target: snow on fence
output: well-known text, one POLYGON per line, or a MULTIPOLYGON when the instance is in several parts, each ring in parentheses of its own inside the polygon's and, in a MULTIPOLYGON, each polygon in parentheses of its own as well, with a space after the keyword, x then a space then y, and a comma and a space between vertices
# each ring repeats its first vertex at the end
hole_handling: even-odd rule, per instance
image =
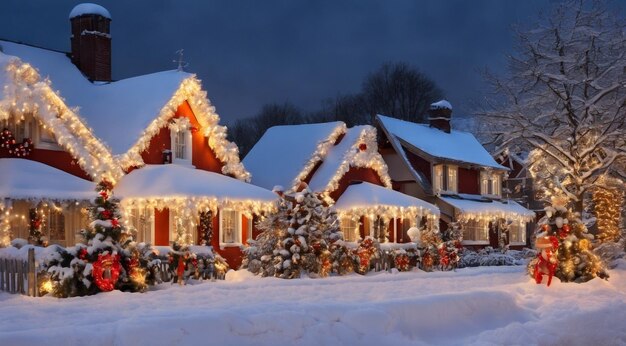
POLYGON ((0 291, 4 291, 13 294, 17 294, 18 293, 34 297, 38 296, 36 268, 35 257, 35 252, 33 248, 28 249, 28 255, 27 260, 2 258, 0 260, 0 291))

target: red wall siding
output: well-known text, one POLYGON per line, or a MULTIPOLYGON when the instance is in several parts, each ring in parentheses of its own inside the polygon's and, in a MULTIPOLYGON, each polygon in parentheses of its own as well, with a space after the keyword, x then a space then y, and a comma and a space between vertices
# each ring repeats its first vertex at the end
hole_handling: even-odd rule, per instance
POLYGON ((459 193, 474 194, 480 194, 479 175, 479 171, 477 170, 470 169, 459 167, 458 170, 458 180, 459 178, 458 191, 459 193))
POLYGON ((370 168, 359 168, 351 167, 348 172, 346 172, 339 182, 339 185, 337 189, 330 193, 330 197, 336 201, 347 188, 352 181, 360 181, 369 182, 378 185, 383 186, 382 182, 376 171, 370 168))
MULTIPOLYGON (((78 164, 70 154, 65 151, 50 150, 34 148, 30 155, 26 159, 39 162, 56 168, 78 177, 89 180, 93 180, 88 175, 78 164)), ((0 149, 0 158, 16 158, 3 149, 0 149)))
MULTIPOLYGON (((179 106, 174 117, 187 117, 192 125, 196 130, 192 132, 192 164, 198 169, 221 173, 223 163, 217 157, 211 148, 209 147, 207 138, 204 137, 202 129, 188 103, 186 101, 179 106)), ((171 151, 171 138, 169 129, 166 127, 161 129, 151 140, 148 148, 142 152, 141 157, 146 164, 162 164, 162 152, 167 149, 171 151)))
POLYGON ((154 242, 156 246, 169 246, 169 209, 165 209, 161 210, 154 209, 154 214, 155 240, 154 242))
POLYGON ((148 148, 144 150, 141 154, 142 160, 147 164, 163 164, 163 159, 162 154, 163 150, 171 150, 171 141, 170 130, 166 127, 161 129, 155 136, 151 138, 148 148))
POLYGON ((422 173, 432 185, 432 171, 430 162, 418 156, 406 149, 406 148, 402 147, 407 156, 408 161, 410 162, 413 168, 417 171, 422 173))

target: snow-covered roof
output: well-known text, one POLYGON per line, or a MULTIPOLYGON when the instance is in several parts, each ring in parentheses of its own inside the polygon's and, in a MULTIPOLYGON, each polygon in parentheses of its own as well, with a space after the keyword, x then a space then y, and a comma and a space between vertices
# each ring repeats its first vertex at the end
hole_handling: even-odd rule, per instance
POLYGON ((451 104, 446 100, 440 100, 440 101, 433 103, 430 105, 430 109, 447 109, 451 110, 453 109, 451 104))
POLYGON ((346 129, 345 135, 338 144, 330 148, 322 163, 309 182, 309 187, 316 192, 331 192, 336 188, 334 180, 341 178, 351 166, 356 167, 370 167, 373 163, 383 167, 377 170, 382 181, 391 187, 386 165, 377 150, 376 134, 376 130, 367 124, 346 129), (359 147, 360 144, 364 144, 366 148, 362 151, 359 147))
POLYGON ((343 133, 346 125, 342 122, 329 122, 327 123, 275 126, 267 130, 242 161, 244 165, 252 175, 252 182, 256 185, 272 190, 274 186, 279 185, 287 189, 293 187, 293 182, 306 167, 310 160, 316 157, 321 161, 327 152, 319 152, 321 148, 327 145, 332 146, 336 138, 333 134, 337 132, 343 133))
POLYGON ((392 209, 399 215, 405 210, 412 208, 423 210, 425 214, 429 213, 439 215, 439 210, 436 206, 419 199, 394 190, 365 182, 350 185, 341 196, 333 207, 339 211, 355 211, 359 210, 363 211, 372 207, 383 206, 392 209))
POLYGON ((405 121, 381 115, 377 115, 378 121, 385 131, 396 138, 404 145, 408 147, 413 147, 437 159, 446 160, 492 168, 503 170, 508 170, 507 168, 497 163, 489 153, 478 141, 471 133, 453 130, 449 133, 444 132, 436 128, 432 128, 425 124, 419 124, 405 121))
POLYGON ((0 41, 3 53, 15 56, 35 67, 43 78, 50 78, 52 89, 57 90, 68 107, 77 107, 79 113, 94 131, 96 136, 103 140, 110 148, 114 155, 124 154, 129 150, 172 97, 184 80, 192 76, 188 73, 175 70, 149 74, 108 83, 91 83, 71 61, 69 57, 64 53, 6 41, 0 41))
POLYGON ((457 196, 441 196, 439 199, 459 210, 460 215, 458 219, 462 220, 482 217, 487 218, 497 217, 507 219, 531 221, 535 217, 535 213, 525 208, 514 201, 510 200, 506 201, 499 201, 486 198, 479 195, 469 195, 466 194, 457 196))
POLYGON ((0 172, 2 172, 2 177, 0 180, 0 199, 4 198, 19 199, 41 199, 64 200, 91 200, 96 196, 95 185, 93 182, 80 178, 50 166, 38 162, 25 159, 9 158, 2 158, 0 161, 0 172))
POLYGON ((110 12, 105 8, 99 5, 91 3, 82 3, 75 6, 71 11, 69 15, 69 19, 83 15, 88 14, 95 14, 100 15, 106 18, 111 19, 110 12))
POLYGON ((272 191, 217 173, 197 169, 177 164, 168 164, 166 165, 147 165, 139 169, 134 170, 122 178, 113 190, 118 198, 146 199, 179 198, 192 198, 196 197, 216 199, 218 201, 255 201, 272 203, 278 198, 272 191))
MULTIPOLYGON (((91 83, 73 64, 65 53, 0 40, 0 57, 14 56, 38 69, 40 75, 50 80, 46 88, 52 88, 47 97, 55 99, 55 106, 72 107, 64 113, 75 113, 74 117, 80 116, 93 131, 87 131, 89 136, 95 135, 99 140, 90 142, 104 143, 109 149, 100 145, 107 153, 100 152, 94 157, 109 157, 114 154, 119 170, 144 165, 141 154, 149 145, 150 141, 162 128, 166 127, 180 105, 187 101, 201 127, 202 132, 207 139, 209 146, 224 165, 221 173, 232 175, 241 180, 250 181, 250 176, 241 163, 236 145, 227 140, 226 127, 219 125, 220 119, 195 75, 180 71, 165 71, 126 79, 109 83, 91 83), (64 99, 59 100, 57 94, 64 99)), ((71 150, 79 150, 80 145, 72 145, 71 150)), ((82 165, 83 169, 90 169, 93 165, 82 165)), ((5 78, 2 87, 10 83, 5 78)), ((66 115, 58 119, 67 119, 66 115)))

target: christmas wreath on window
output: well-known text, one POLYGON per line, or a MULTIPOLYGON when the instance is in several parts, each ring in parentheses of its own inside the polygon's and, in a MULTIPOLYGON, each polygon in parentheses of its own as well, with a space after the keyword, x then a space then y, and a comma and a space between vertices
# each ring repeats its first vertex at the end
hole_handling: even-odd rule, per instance
POLYGON ((24 157, 28 156, 32 153, 33 147, 32 140, 29 138, 24 138, 21 143, 17 142, 17 141, 10 130, 5 127, 0 134, 0 148, 8 150, 9 154, 18 157, 24 157))

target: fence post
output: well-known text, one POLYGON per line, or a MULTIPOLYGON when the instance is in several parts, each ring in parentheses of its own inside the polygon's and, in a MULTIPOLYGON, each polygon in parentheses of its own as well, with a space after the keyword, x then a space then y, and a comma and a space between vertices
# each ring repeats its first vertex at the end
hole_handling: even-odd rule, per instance
POLYGON ((15 292, 15 260, 9 260, 9 271, 8 269, 9 274, 10 284, 10 288, 9 292, 12 294, 16 293, 15 292))
POLYGON ((4 259, 0 259, 0 291, 4 291, 5 290, 4 283, 5 285, 4 274, 6 269, 5 268, 4 263, 4 259))
POLYGON ((28 296, 37 297, 37 282, 35 276, 35 253, 34 248, 30 248, 28 251, 27 273, 28 296))

